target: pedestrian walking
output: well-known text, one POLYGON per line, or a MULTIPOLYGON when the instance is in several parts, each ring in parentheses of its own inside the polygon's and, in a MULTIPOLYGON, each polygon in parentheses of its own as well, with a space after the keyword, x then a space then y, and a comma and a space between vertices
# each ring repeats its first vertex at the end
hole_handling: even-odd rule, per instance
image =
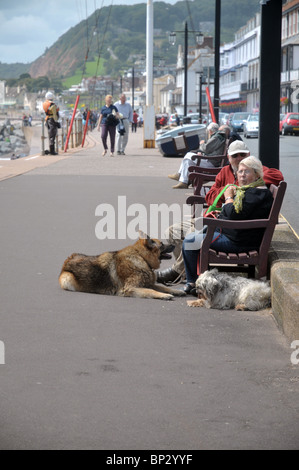
POLYGON ((116 146, 118 155, 125 155, 125 149, 128 142, 130 122, 131 124, 133 121, 133 113, 132 106, 126 102, 126 94, 121 94, 119 101, 115 103, 116 108, 117 106, 118 111, 122 117, 123 124, 125 129, 125 133, 117 133, 117 142, 116 146))
POLYGON ((133 113, 132 129, 132 132, 136 132, 137 131, 138 115, 138 114, 135 109, 133 113))
POLYGON ((110 139, 110 143, 111 151, 110 156, 113 157, 115 149, 115 141, 116 127, 119 121, 118 122, 119 115, 118 110, 116 106, 112 104, 112 95, 106 95, 105 100, 105 104, 100 111, 100 115, 97 129, 100 131, 101 129, 101 137, 104 149, 102 155, 105 156, 108 150, 107 139, 109 133, 110 139))

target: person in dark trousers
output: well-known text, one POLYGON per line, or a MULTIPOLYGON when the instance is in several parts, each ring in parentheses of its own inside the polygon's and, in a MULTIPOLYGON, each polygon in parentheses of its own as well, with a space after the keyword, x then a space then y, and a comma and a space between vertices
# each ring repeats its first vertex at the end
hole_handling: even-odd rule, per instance
POLYGON ((55 140, 57 133, 59 126, 60 128, 59 117, 59 109, 54 102, 55 98, 53 92, 47 92, 45 96, 46 100, 43 104, 43 108, 46 115, 46 124, 48 131, 50 151, 50 155, 55 155, 59 154, 55 151, 55 140))
POLYGON ((110 139, 111 151, 110 156, 114 158, 116 127, 119 121, 119 115, 118 110, 116 106, 112 104, 112 95, 106 95, 105 100, 105 104, 100 111, 100 115, 97 129, 100 131, 101 129, 101 137, 104 149, 102 155, 105 156, 108 150, 107 139, 109 133, 110 139))
POLYGON ((132 128, 132 132, 136 132, 137 131, 138 115, 134 109, 133 114, 132 128))

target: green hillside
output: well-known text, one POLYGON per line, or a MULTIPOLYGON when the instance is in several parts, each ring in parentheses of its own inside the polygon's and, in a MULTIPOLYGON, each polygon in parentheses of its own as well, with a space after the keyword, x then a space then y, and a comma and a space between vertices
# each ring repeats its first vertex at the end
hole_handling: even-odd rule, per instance
MULTIPOLYGON (((115 76, 119 75, 119 71, 133 64, 135 55, 145 55, 146 49, 146 2, 131 6, 125 5, 117 5, 102 8, 97 10, 88 18, 70 29, 63 35, 40 57, 30 65, 29 73, 32 77, 49 76, 65 79, 70 79, 64 82, 68 84, 78 83, 77 79, 82 77, 83 70, 85 76, 104 74, 115 76), (101 60, 100 69, 96 67, 98 56, 101 60), (87 57, 86 71, 83 69, 87 57)), ((169 32, 173 30, 182 31, 186 20, 190 30, 198 30, 201 22, 214 22, 215 16, 215 0, 190 0, 180 1, 173 5, 163 2, 154 2, 154 55, 163 58, 168 65, 176 63, 177 48, 169 45, 168 38, 169 32)), ((233 40, 235 31, 245 24, 260 8, 260 0, 221 0, 221 39, 223 43, 233 40)), ((4 77, 16 77, 18 71, 8 64, 6 69, 1 63, 0 76, 4 77)), ((177 34, 177 43, 183 43, 183 34, 177 34)), ((189 45, 194 44, 194 36, 189 34, 189 45)), ((20 72, 28 71, 28 63, 27 69, 20 72)))
POLYGON ((79 68, 75 71, 74 75, 70 76, 64 80, 63 79, 63 84, 64 88, 69 88, 73 85, 80 83, 82 79, 82 74, 85 77, 89 77, 97 75, 102 75, 104 72, 104 60, 100 58, 100 61, 98 65, 98 60, 94 60, 93 62, 86 62, 84 70, 84 75, 83 72, 83 68, 79 68))

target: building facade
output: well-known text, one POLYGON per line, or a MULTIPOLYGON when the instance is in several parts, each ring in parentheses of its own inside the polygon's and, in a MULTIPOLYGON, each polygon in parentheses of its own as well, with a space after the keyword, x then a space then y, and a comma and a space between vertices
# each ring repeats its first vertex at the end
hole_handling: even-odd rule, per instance
POLYGON ((233 112, 249 110, 252 111, 259 109, 259 73, 260 39, 260 13, 258 13, 235 33, 235 40, 231 43, 224 44, 220 50, 220 80, 219 84, 220 92, 220 106, 222 112, 233 112))
POLYGON ((282 41, 281 80, 281 108, 283 113, 290 112, 299 112, 299 48, 299 0, 288 0, 283 6, 282 29, 282 41))
MULTIPOLYGON (((259 108, 259 75, 261 15, 258 13, 236 32, 234 42, 221 46, 220 55, 220 101, 221 111, 229 113, 239 111, 257 112, 259 108)), ((299 112, 299 0, 287 0, 283 2, 282 17, 281 81, 281 113, 291 112, 299 112)))
MULTIPOLYGON (((187 91, 187 113, 194 113, 199 112, 200 95, 201 95, 202 111, 204 113, 208 113, 205 87, 209 86, 210 93, 213 100, 214 92, 213 78, 214 68, 214 51, 212 47, 213 42, 213 38, 205 37, 203 45, 198 47, 189 48, 187 60, 188 58, 187 91), (200 90, 200 75, 202 76, 204 84, 200 90)), ((178 51, 176 73, 176 87, 172 92, 171 113, 176 112, 182 116, 184 113, 184 76, 185 72, 183 48, 179 44, 178 51)))

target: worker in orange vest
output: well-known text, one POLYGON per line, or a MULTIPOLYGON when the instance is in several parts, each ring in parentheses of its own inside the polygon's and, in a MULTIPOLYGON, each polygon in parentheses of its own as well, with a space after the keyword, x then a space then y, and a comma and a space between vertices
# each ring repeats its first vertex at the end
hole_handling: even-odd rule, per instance
POLYGON ((55 140, 57 133, 58 128, 60 128, 59 115, 59 109, 54 102, 54 94, 51 92, 47 92, 45 96, 46 100, 43 104, 43 108, 46 114, 46 119, 45 119, 49 137, 50 155, 55 155, 59 154, 55 151, 55 140))

